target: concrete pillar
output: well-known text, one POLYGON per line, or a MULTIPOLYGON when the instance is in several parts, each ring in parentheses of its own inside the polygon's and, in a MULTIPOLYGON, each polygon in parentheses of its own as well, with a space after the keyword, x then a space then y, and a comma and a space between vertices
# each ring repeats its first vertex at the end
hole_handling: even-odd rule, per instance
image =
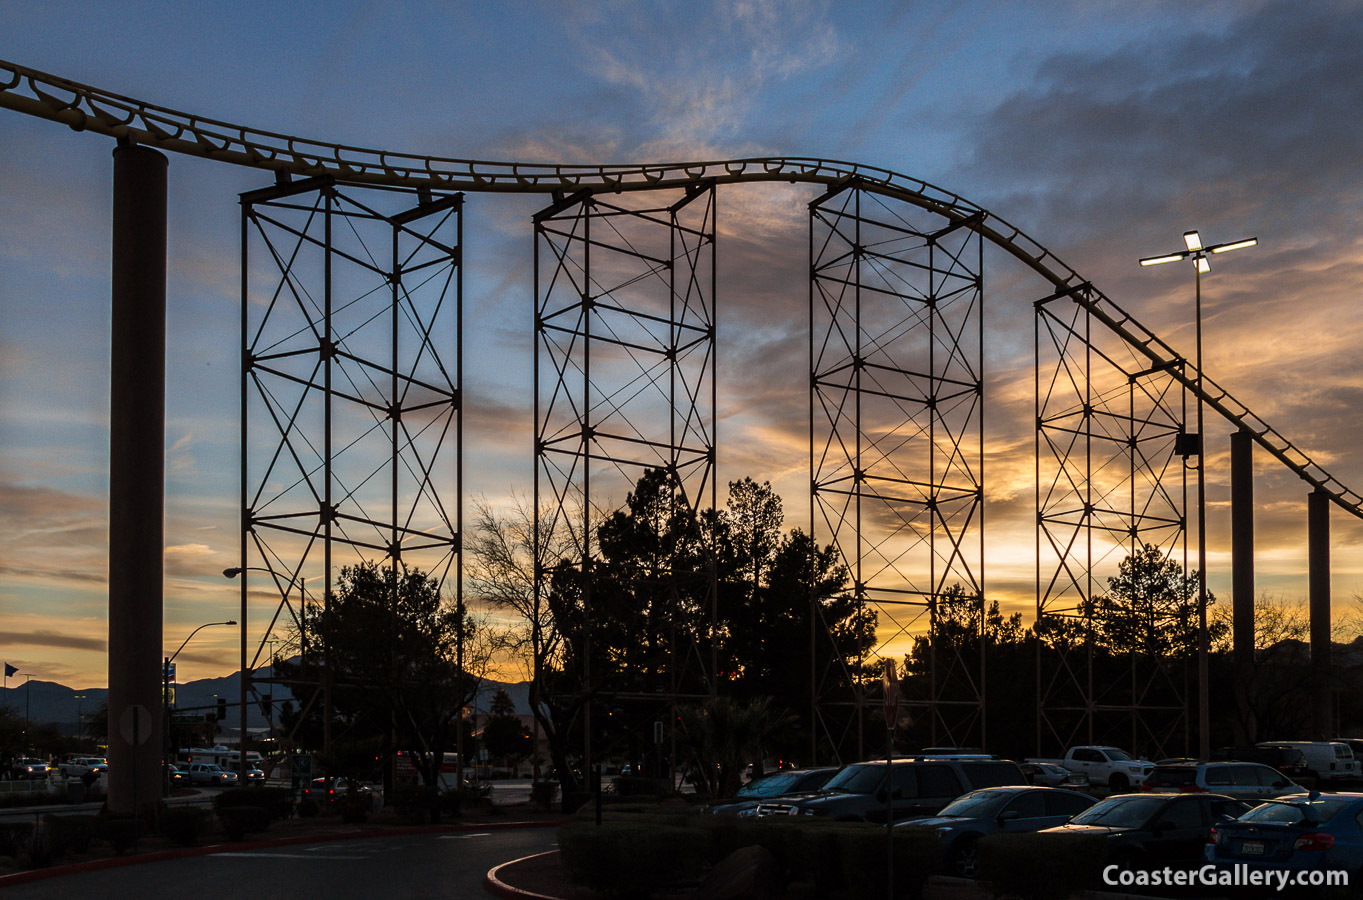
POLYGON ((1331 501, 1327 492, 1317 489, 1310 494, 1308 502, 1310 647, 1312 671, 1312 727, 1314 740, 1332 737, 1332 697, 1333 681, 1330 662, 1331 648, 1331 625, 1329 507, 1331 501))
POLYGON ((109 740, 108 805, 111 813, 140 813, 160 799, 162 737, 161 706, 165 344, 166 202, 167 160, 160 152, 127 144, 114 150, 111 295, 109 616, 108 679, 109 740))
POLYGON ((1231 436, 1232 593, 1232 625, 1234 694, 1236 705, 1234 741, 1237 745, 1251 744, 1257 740, 1255 724, 1252 718, 1247 689, 1253 670, 1255 643, 1255 611, 1253 475, 1253 440, 1249 431, 1236 431, 1231 436))

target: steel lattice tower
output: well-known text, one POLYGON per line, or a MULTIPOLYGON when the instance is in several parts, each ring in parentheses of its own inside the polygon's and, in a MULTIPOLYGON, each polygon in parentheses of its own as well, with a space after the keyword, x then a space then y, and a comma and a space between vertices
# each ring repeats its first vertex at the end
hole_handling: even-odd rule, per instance
MULTIPOLYGON (((910 710, 928 717, 932 742, 980 743, 984 740, 983 555, 982 244, 973 217, 948 222, 891 199, 853 178, 811 203, 811 406, 812 534, 833 543, 850 571, 856 598, 876 620, 873 658, 903 656, 913 635, 930 632, 928 690, 906 698, 910 710), (948 596, 964 609, 977 641, 973 653, 937 640, 935 625, 948 596)), ((868 702, 866 674, 824 670, 814 672, 815 726, 842 756, 855 734, 857 757, 864 756, 860 709, 868 702), (852 698, 829 697, 830 684, 853 682, 852 698)))
MULTIPOLYGON (((669 481, 671 501, 697 517, 712 515, 716 505, 715 464, 715 188, 709 181, 686 189, 617 196, 584 191, 561 198, 535 216, 535 385, 535 504, 538 528, 559 529, 570 535, 577 559, 570 561, 582 575, 585 636, 592 632, 592 565, 597 561, 596 529, 604 518, 618 508, 646 470, 661 470, 669 481)), ((703 573, 676 571, 675 557, 638 590, 651 591, 656 602, 673 604, 672 623, 684 603, 693 627, 671 634, 664 685, 649 697, 610 696, 672 705, 678 698, 714 695, 716 590, 713 546, 703 573)), ((591 647, 580 647, 584 697, 596 697, 603 690, 590 669, 591 647)), ((585 704, 586 766, 592 762, 590 700, 585 704)), ((548 592, 547 572, 539 572, 537 590, 548 592)))
MULTIPOLYGON (((243 672, 259 667, 268 641, 283 642, 288 653, 323 653, 325 648, 289 646, 309 605, 326 605, 341 567, 375 561, 397 573, 414 568, 436 579, 445 595, 459 596, 462 468, 461 225, 463 195, 343 186, 326 177, 278 185, 242 195, 242 550, 243 672), (263 627, 246 629, 247 600, 270 596, 273 612, 263 627), (245 576, 262 570, 271 584, 264 592, 249 590, 245 576), (260 639, 247 659, 247 635, 260 639)), ((299 700, 308 706, 329 700, 329 689, 299 700)))
POLYGON ((1035 302, 1037 537, 1037 619, 1048 636, 1037 644, 1038 747, 1064 747, 1077 742, 1113 743, 1164 755, 1187 752, 1190 721, 1186 708, 1189 672, 1133 654, 1121 667, 1121 678, 1098 670, 1095 659, 1095 604, 1122 560, 1151 544, 1187 571, 1187 458, 1193 454, 1186 429, 1187 399, 1181 358, 1153 365, 1097 315, 1099 302, 1087 284, 1035 302), (1045 629, 1047 621, 1070 634, 1045 629))

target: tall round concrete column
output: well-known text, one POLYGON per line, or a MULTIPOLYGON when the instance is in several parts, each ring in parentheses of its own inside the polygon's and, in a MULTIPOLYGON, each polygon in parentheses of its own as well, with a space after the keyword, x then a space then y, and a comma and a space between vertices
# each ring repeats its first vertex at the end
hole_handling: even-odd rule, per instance
POLYGON ((123 814, 142 812, 160 800, 162 651, 166 241, 167 157, 149 148, 128 145, 115 148, 112 244, 109 567, 108 728, 109 742, 108 805, 111 812, 123 814))

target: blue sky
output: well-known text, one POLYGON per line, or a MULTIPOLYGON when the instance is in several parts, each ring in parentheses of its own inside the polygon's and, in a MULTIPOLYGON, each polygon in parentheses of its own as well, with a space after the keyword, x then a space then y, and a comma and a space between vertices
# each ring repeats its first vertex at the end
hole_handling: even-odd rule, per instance
MULTIPOLYGON (((355 145, 468 158, 546 162, 642 162, 780 154, 840 158, 892 169, 938 184, 1017 224, 1183 352, 1191 353, 1191 273, 1177 267, 1140 271, 1135 258, 1177 248, 1189 227, 1215 242, 1257 233, 1262 246, 1226 260, 1206 283, 1208 373, 1354 489, 1363 484, 1359 426, 1363 183, 1356 174, 1363 143, 1363 15, 1358 2, 753 3, 0 3, 0 58, 165 106, 262 129, 355 145)), ((0 656, 42 679, 103 685, 108 421, 108 295, 111 140, 0 111, 0 656)), ((170 159, 165 641, 233 612, 237 593, 218 573, 236 558, 238 193, 269 183, 263 174, 196 159, 170 159)), ((773 185, 721 189, 721 447, 720 478, 770 478, 784 496, 790 524, 807 525, 806 389, 779 374, 803 368, 807 188, 773 185)), ((480 195, 468 198, 466 310, 469 489, 496 502, 531 483, 529 444, 531 198, 480 195)), ((1030 301, 1038 295, 1018 271, 989 269, 988 577, 1009 607, 1026 608, 1031 568, 1030 301)), ((1305 594, 1305 489, 1259 458, 1259 590, 1290 599, 1305 594)), ((1363 589, 1362 529, 1334 514, 1336 615, 1363 589)), ((181 656, 186 678, 221 674, 233 667, 235 634, 205 632, 181 656)), ((1224 484, 1212 478, 1212 588, 1229 597, 1224 484)), ((1213 453, 1228 452, 1210 427, 1213 453)))

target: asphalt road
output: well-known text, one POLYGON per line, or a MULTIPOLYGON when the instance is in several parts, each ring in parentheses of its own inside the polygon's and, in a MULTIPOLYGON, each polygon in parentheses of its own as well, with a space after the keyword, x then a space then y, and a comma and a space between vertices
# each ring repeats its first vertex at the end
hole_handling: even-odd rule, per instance
POLYGON ((494 831, 398 836, 289 845, 246 852, 226 850, 212 855, 129 865, 119 868, 60 876, 4 889, 5 900, 103 900, 107 898, 145 900, 261 900, 324 897, 330 900, 349 898, 487 898, 482 883, 486 872, 497 864, 555 848, 557 829, 544 827, 494 831))

